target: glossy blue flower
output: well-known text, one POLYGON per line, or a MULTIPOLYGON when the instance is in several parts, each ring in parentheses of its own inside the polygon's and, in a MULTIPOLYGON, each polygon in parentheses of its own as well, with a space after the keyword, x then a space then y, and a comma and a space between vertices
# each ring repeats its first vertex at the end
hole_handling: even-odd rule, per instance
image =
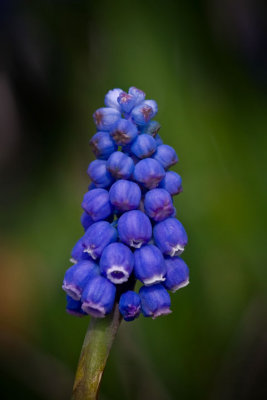
POLYGON ((148 243, 150 241, 152 234, 152 228, 151 223, 148 217, 142 212, 138 210, 133 210, 124 213, 118 220, 118 234, 121 241, 126 244, 132 247, 139 248, 144 244, 148 243))
POLYGON ((142 103, 138 105, 132 110, 131 115, 132 118, 135 123, 140 126, 147 125, 150 120, 156 115, 157 111, 157 105, 155 101, 151 100, 147 100, 142 103))
POLYGON ((110 132, 110 134, 113 139, 117 145, 119 145, 123 146, 132 142, 136 137, 138 133, 138 131, 136 125, 134 124, 129 120, 123 119, 119 119, 118 121, 110 132))
POLYGON ((153 136, 154 138, 157 135, 161 127, 161 126, 157 121, 153 120, 154 121, 150 121, 147 125, 143 126, 142 132, 153 136))
POLYGON ((176 195, 182 192, 183 188, 182 187, 182 179, 180 175, 173 171, 167 171, 165 176, 161 182, 160 181, 159 187, 164 189, 168 191, 171 195, 172 196, 176 195))
POLYGON ((107 161, 103 160, 98 160, 98 159, 93 161, 89 164, 87 172, 90 178, 95 185, 96 186, 100 188, 106 188, 110 186, 113 183, 114 179, 111 175, 107 169, 107 161))
POLYGON ((107 314, 108 314, 112 311, 114 304, 116 291, 116 287, 107 279, 101 276, 96 276, 89 280, 83 292, 81 300, 82 302, 82 310, 93 317, 102 318, 107 314))
POLYGON ((120 211, 128 211, 133 210, 138 208, 140 203, 141 197, 141 191, 139 187, 136 183, 126 180, 117 180, 111 187, 109 192, 109 196, 110 202, 114 208, 120 211))
POLYGON ((145 188, 151 189, 157 187, 160 182, 164 177, 165 175, 165 171, 161 164, 157 161, 151 158, 147 158, 138 162, 135 166, 135 168, 133 174, 134 179, 139 183, 143 184, 145 188))
POLYGON ((102 220, 108 217, 112 212, 112 207, 109 201, 109 195, 108 191, 104 189, 98 188, 99 189, 94 189, 88 192, 84 195, 84 198, 82 203, 82 207, 86 213, 90 215, 93 220, 96 221, 102 220))
POLYGON ((123 317, 125 321, 131 321, 138 317, 141 311, 141 301, 140 297, 136 292, 132 291, 129 290, 121 295, 119 302, 119 310, 123 317))
POLYGON ((147 215, 156 222, 161 221, 173 215, 175 211, 173 205, 171 196, 168 191, 164 189, 160 189, 156 188, 151 190, 146 193, 144 201, 144 208, 147 215))
POLYGON ((80 238, 74 246, 71 252, 71 256, 70 261, 73 263, 77 263, 78 261, 85 260, 90 260, 92 259, 89 255, 88 253, 84 253, 83 238, 80 238))
POLYGON ((165 169, 167 169, 171 166, 176 164, 178 162, 178 158, 176 153, 174 149, 171 146, 163 144, 158 146, 156 151, 153 155, 153 159, 157 160, 165 169))
POLYGON ((87 315, 81 308, 82 303, 81 302, 80 300, 75 300, 71 298, 71 297, 67 295, 66 297, 67 303, 66 308, 66 312, 71 315, 77 316, 78 317, 82 317, 86 315, 87 315))
POLYGON ((130 86, 128 93, 133 96, 135 101, 134 104, 135 106, 143 102, 145 99, 146 93, 141 90, 137 88, 132 86, 131 88, 130 86))
POLYGON ((142 312, 145 317, 152 317, 152 319, 162 315, 166 315, 171 313, 170 307, 171 303, 170 296, 166 289, 160 284, 149 286, 144 286, 140 288, 139 294, 141 301, 142 312))
POLYGON ((164 285, 166 289, 172 291, 170 292, 175 292, 181 288, 187 286, 189 283, 189 271, 188 267, 184 261, 179 257, 168 257, 165 259, 166 271, 166 279, 164 283, 164 285))
POLYGON ((89 142, 90 145, 94 154, 98 159, 102 159, 106 160, 113 152, 117 150, 117 146, 111 137, 110 138, 109 132, 102 131, 99 131, 93 136, 89 142))
POLYGON ((88 260, 84 260, 77 263, 70 267, 66 272, 64 277, 62 289, 71 297, 75 300, 80 300, 82 292, 88 281, 92 277, 99 274, 99 267, 92 261, 88 260))
POLYGON ((111 155, 107 161, 107 168, 108 170, 114 178, 119 179, 126 179, 130 178, 133 172, 134 168, 134 163, 132 159, 132 158, 120 151, 116 151, 111 155))
POLYGON ((133 254, 129 248, 125 245, 121 243, 112 243, 105 248, 101 256, 99 265, 101 273, 114 284, 120 284, 127 281, 133 269, 134 265, 134 258, 133 254))
POLYGON ((96 125, 98 130, 103 131, 108 131, 113 128, 114 124, 120 119, 121 115, 119 111, 114 108, 108 107, 104 107, 95 111, 93 115, 94 121, 96 125))
POLYGON ((179 255, 183 252, 188 240, 186 232, 183 226, 180 221, 175 218, 170 218, 158 223, 154 226, 153 233, 155 244, 159 247, 163 254, 171 256, 171 257, 179 255))
POLYGON ((121 92, 119 95, 117 101, 123 113, 124 111, 127 115, 130 112, 135 105, 136 103, 136 98, 132 95, 128 93, 124 92, 121 92))
POLYGON ((123 91, 122 89, 116 88, 115 89, 109 90, 107 94, 106 93, 104 101, 105 105, 105 106, 117 109, 119 111, 121 111, 121 108, 118 102, 118 98, 119 96, 123 91))
POLYGON ((105 247, 109 244, 117 240, 117 232, 115 228, 111 224, 106 221, 99 221, 90 226, 87 230, 82 238, 82 243, 84 248, 84 252, 88 253, 94 260, 100 257, 105 247))
POLYGON ((145 285, 152 285, 161 282, 165 280, 166 268, 163 256, 160 250, 156 246, 151 244, 152 245, 147 245, 143 246, 139 249, 135 250, 134 255, 134 269, 135 277, 141 281, 145 285))
POLYGON ((81 221, 81 223, 85 231, 87 230, 89 226, 91 226, 94 222, 90 215, 85 212, 82 213, 84 214, 82 214, 80 219, 81 221))
POLYGON ((157 147, 156 143, 154 139, 151 135, 147 134, 139 134, 133 143, 131 147, 131 152, 137 157, 142 159, 145 158, 149 157, 155 152, 157 147))

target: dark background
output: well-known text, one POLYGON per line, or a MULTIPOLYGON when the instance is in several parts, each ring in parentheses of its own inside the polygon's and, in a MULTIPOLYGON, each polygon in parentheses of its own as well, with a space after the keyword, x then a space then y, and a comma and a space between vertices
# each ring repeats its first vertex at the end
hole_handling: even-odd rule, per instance
POLYGON ((111 88, 137 86, 158 102, 162 139, 176 148, 180 161, 174 169, 182 175, 184 191, 175 201, 178 217, 188 230, 189 242, 184 257, 191 270, 191 285, 172 296, 172 315, 154 320, 141 318, 133 323, 123 323, 104 374, 100 400, 127 399, 181 399, 267 399, 266 375, 267 349, 266 194, 267 71, 266 32, 264 2, 249 0, 163 1, 101 2, 56 0, 30 2, 2 0, 0 4, 0 148, 1 188, 0 348, 1 398, 60 400, 69 398, 81 346, 89 318, 77 319, 64 313, 65 299, 61 284, 71 248, 82 232, 79 220, 81 212, 80 203, 88 184, 86 169, 92 157, 88 143, 95 130, 92 118, 93 111, 103 105, 104 94, 111 88))

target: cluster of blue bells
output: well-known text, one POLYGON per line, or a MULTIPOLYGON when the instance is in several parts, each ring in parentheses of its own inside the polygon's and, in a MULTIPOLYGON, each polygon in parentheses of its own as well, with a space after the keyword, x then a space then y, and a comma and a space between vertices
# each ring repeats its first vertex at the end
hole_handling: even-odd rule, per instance
POLYGON ((187 243, 187 234, 181 222, 175 217, 176 213, 172 197, 182 192, 182 179, 176 172, 168 170, 178 161, 177 154, 171 146, 164 144, 159 134, 160 124, 152 119, 158 110, 155 100, 145 100, 145 92, 132 86, 127 93, 120 89, 110 90, 105 97, 105 107, 98 109, 93 116, 98 131, 89 142, 96 159, 90 163, 87 172, 92 182, 82 202, 83 213, 81 217, 81 222, 85 232, 75 245, 71 253, 71 261, 75 264, 66 271, 63 283, 63 289, 67 294, 67 311, 71 314, 79 316, 89 315, 101 318, 112 312, 115 302, 118 302, 120 312, 126 321, 130 321, 138 317, 141 311, 145 317, 155 317, 170 313, 171 302, 168 291, 175 292, 189 283, 189 271, 187 265, 180 257, 187 243), (133 290, 137 279, 143 284, 138 293, 133 290))

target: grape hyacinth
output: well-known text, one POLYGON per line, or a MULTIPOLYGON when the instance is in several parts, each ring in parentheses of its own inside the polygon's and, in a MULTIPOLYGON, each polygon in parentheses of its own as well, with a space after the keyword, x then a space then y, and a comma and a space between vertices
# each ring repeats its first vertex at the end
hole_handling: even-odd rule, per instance
POLYGON ((179 161, 176 152, 171 146, 164 144, 159 134, 160 124, 153 119, 159 110, 155 100, 146 100, 144 91, 131 86, 127 93, 118 87, 107 92, 104 101, 105 107, 99 108, 93 116, 97 131, 90 140, 91 149, 96 158, 88 167, 87 171, 91 182, 81 204, 83 210, 81 221, 84 232, 71 251, 71 262, 75 263, 66 271, 62 287, 67 295, 67 313, 81 317, 89 314, 96 318, 103 318, 112 312, 116 303, 122 318, 126 321, 132 321, 142 313, 146 317, 154 318, 171 313, 170 307, 171 301, 169 292, 175 292, 189 283, 189 271, 187 265, 180 257, 187 243, 187 234, 182 224, 176 217, 176 210, 173 204, 173 197, 182 192, 182 181, 179 174, 169 169, 179 161), (137 279, 141 285, 139 292, 134 290, 137 279))

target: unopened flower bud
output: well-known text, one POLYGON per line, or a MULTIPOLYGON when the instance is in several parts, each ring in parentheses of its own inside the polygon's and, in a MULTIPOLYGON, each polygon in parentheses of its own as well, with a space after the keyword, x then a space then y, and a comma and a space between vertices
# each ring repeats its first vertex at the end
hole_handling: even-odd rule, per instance
POLYGON ((134 162, 132 158, 120 151, 116 151, 111 155, 107 161, 107 168, 108 170, 114 178, 119 179, 126 179, 130 178, 133 172, 134 168, 134 162))
POLYGON ((160 189, 156 188, 151 190, 147 192, 145 196, 144 205, 145 211, 150 218, 157 222, 165 219, 173 215, 175 211, 172 201, 171 195, 164 189, 160 189))
POLYGON ((139 187, 136 183, 126 180, 117 180, 111 187, 109 192, 109 196, 110 202, 114 208, 120 211, 128 211, 138 209, 140 203, 141 197, 141 191, 139 187))
POLYGON ((176 195, 182 192, 182 179, 180 175, 173 171, 167 171, 165 176, 161 182, 160 181, 159 187, 164 189, 168 191, 172 197, 173 196, 176 195))
POLYGON ((120 119, 121 115, 119 111, 113 108, 107 107, 108 108, 104 107, 95 111, 93 115, 94 120, 98 130, 103 131, 109 131, 119 119, 120 119))
POLYGON ((138 162, 135 166, 135 167, 133 175, 134 179, 139 183, 143 184, 146 188, 151 189, 157 187, 160 182, 164 177, 165 173, 164 169, 160 163, 152 158, 147 158, 138 162))
POLYGON ((117 109, 119 111, 121 111, 121 108, 118 102, 118 98, 119 96, 123 91, 122 89, 116 88, 115 89, 109 90, 107 94, 105 96, 104 102, 107 107, 109 107, 117 109))
POLYGON ((117 145, 119 145, 123 146, 132 142, 136 137, 138 133, 138 131, 135 124, 134 124, 129 120, 123 119, 119 119, 114 127, 111 131, 110 134, 113 139, 117 145))
POLYGON ((170 166, 174 165, 178 162, 178 158, 176 153, 174 149, 171 146, 163 144, 158 146, 156 151, 153 155, 153 159, 157 160, 163 167, 164 169, 168 169, 170 166))
POLYGON ((82 207, 91 217, 94 221, 97 221, 102 220, 108 217, 112 212, 112 207, 109 200, 109 195, 108 191, 104 189, 98 188, 99 189, 94 189, 88 192, 84 195, 84 198, 82 203, 82 207))
POLYGON ((103 159, 106 160, 113 152, 117 150, 117 146, 113 140, 110 136, 109 132, 102 131, 99 131, 92 137, 89 143, 95 156, 99 159, 103 159))
POLYGON ((137 136, 131 147, 131 152, 137 157, 141 159, 149 157, 155 152, 157 147, 156 143, 154 139, 151 135, 147 134, 142 134, 137 136))

